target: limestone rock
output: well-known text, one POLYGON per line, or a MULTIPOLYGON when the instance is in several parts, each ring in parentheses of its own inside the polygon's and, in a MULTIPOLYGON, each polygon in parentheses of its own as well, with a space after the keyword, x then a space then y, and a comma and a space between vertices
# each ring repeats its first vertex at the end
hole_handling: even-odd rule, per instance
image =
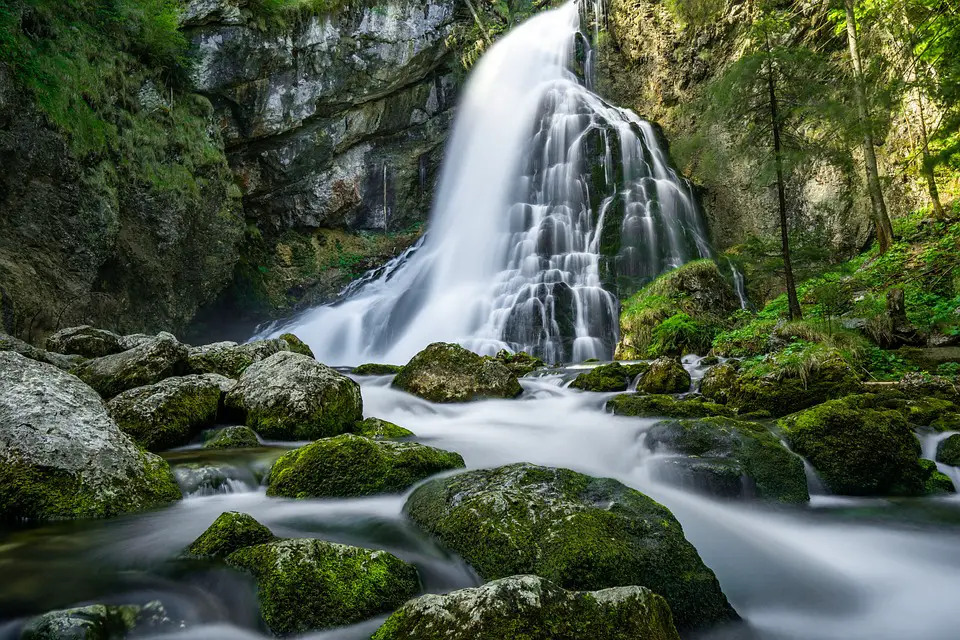
POLYGON ((48 337, 46 344, 48 351, 69 355, 77 355, 87 358, 96 358, 114 354, 126 350, 122 343, 121 336, 109 331, 99 329, 86 325, 63 329, 48 337))
POLYGON ((105 398, 110 398, 130 389, 153 384, 182 373, 186 367, 187 347, 177 341, 175 337, 168 333, 160 333, 154 338, 126 351, 86 361, 76 367, 74 373, 93 388, 105 398))

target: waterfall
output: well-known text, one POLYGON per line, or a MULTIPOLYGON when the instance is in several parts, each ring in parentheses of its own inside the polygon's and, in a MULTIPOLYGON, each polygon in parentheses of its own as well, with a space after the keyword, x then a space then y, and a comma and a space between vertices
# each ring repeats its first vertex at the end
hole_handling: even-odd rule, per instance
POLYGON ((447 149, 427 235, 414 249, 345 290, 343 302, 307 311, 283 327, 307 341, 321 360, 330 364, 352 364, 372 360, 402 363, 432 341, 458 342, 482 354, 504 348, 533 353, 553 362, 611 357, 618 335, 619 296, 626 295, 665 270, 711 253, 700 214, 689 184, 672 169, 654 126, 629 111, 611 106, 589 89, 595 55, 581 28, 581 10, 599 16, 600 0, 587 9, 574 1, 538 15, 512 30, 483 56, 473 70, 463 94, 447 149))

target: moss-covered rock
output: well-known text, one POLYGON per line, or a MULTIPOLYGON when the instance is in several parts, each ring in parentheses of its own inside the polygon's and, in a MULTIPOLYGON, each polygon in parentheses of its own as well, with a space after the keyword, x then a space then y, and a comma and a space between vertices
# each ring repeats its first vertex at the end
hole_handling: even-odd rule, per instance
POLYGON ((835 493, 847 495, 922 495, 931 472, 921 464, 919 442, 901 413, 897 411, 859 408, 856 400, 833 400, 783 419, 781 423, 793 450, 808 459, 828 488, 835 493))
POLYGON ((433 343, 415 356, 402 369, 393 382, 393 386, 430 401, 441 403, 470 401, 485 398, 511 398, 522 394, 522 389, 515 375, 504 365, 492 359, 482 357, 456 344, 433 343))
MULTIPOLYGON (((659 422, 647 432, 647 445, 656 452, 669 452, 697 458, 699 462, 717 462, 722 468, 716 469, 706 465, 685 468, 690 474, 706 473, 705 479, 709 480, 717 475, 727 476, 733 472, 749 480, 759 498, 786 503, 796 503, 809 501, 805 472, 802 460, 783 446, 778 438, 761 425, 724 417, 711 417, 695 420, 678 420, 659 422)), ((711 486, 708 481, 699 486, 711 486)))
POLYGON ((953 434, 939 443, 937 447, 936 457, 937 461, 948 465, 960 467, 960 434, 953 434))
POLYGON ((950 477, 938 470, 935 462, 925 459, 920 461, 925 477, 924 484, 924 495, 938 495, 951 494, 957 492, 958 488, 954 484, 950 477))
POLYGON ((353 369, 352 374, 360 376, 374 376, 395 375, 403 368, 397 365, 372 363, 365 363, 353 369))
POLYGON ((739 376, 738 371, 739 361, 732 361, 723 363, 710 367, 705 373, 700 382, 700 392, 707 398, 718 404, 725 404, 729 401, 732 391, 737 383, 739 376))
POLYGON ((127 349, 123 346, 121 336, 109 331, 92 327, 87 324, 81 326, 63 329, 48 337, 46 343, 47 350, 56 353, 71 355, 77 355, 87 358, 97 358, 122 352, 127 349))
POLYGON ((55 366, 66 371, 70 370, 84 358, 78 356, 69 356, 57 353, 46 351, 17 338, 4 333, 0 332, 0 351, 14 352, 31 359, 55 366))
POLYGON ((357 435, 377 440, 386 439, 394 439, 411 437, 415 435, 413 432, 393 423, 374 417, 370 417, 356 424, 353 432, 357 435))
POLYGON ((272 542, 276 539, 270 529, 260 523, 250 515, 244 513, 229 511, 221 514, 185 551, 187 556, 225 558, 239 549, 272 542))
POLYGON ((960 392, 955 384, 946 378, 923 372, 911 372, 904 375, 898 384, 898 389, 910 397, 934 397, 956 402, 960 401, 960 392))
POLYGON ((691 377, 677 358, 657 358, 641 376, 637 386, 638 390, 653 394, 660 394, 683 393, 689 391, 691 383, 691 377))
MULTIPOLYGON (((188 352, 187 361, 188 370, 193 374, 214 373, 235 379, 240 377, 249 366, 282 351, 294 351, 287 340, 278 338, 274 339, 260 340, 240 345, 234 342, 219 342, 196 347, 191 347, 188 352)), ((312 353, 308 353, 308 357, 313 357, 312 353)))
POLYGON ((615 362, 610 364, 598 366, 578 375, 576 379, 570 384, 570 388, 598 392, 614 392, 627 390, 633 379, 647 371, 650 367, 645 363, 630 365, 625 365, 615 362))
POLYGON ((318 497, 344 497, 401 492, 423 479, 442 471, 465 467, 461 455, 411 442, 379 441, 351 434, 345 434, 334 438, 322 439, 285 454, 274 464, 267 481, 267 495, 299 498, 318 497))
POLYGON ((206 439, 203 446, 206 449, 227 449, 259 447, 260 443, 256 433, 248 427, 242 426, 231 426, 217 430, 206 439))
POLYGON ((413 521, 467 561, 487 580, 521 574, 536 574, 567 589, 591 590, 634 585, 647 587, 667 598, 679 630, 716 625, 737 617, 724 596, 713 573, 703 563, 692 545, 685 540, 681 526, 667 508, 614 480, 593 478, 569 470, 517 464, 489 470, 480 470, 428 481, 413 492, 405 508, 413 521))
POLYGON ((173 630, 179 625, 168 616, 162 604, 158 601, 153 601, 143 605, 127 605, 111 606, 99 604, 76 608, 52 611, 32 619, 26 623, 21 633, 20 640, 62 640, 66 639, 101 640, 115 640, 126 637, 132 633, 139 634, 147 634, 173 630))
POLYGON ((186 346, 178 342, 172 334, 160 333, 154 338, 126 351, 86 361, 78 365, 72 372, 97 391, 103 398, 111 398, 127 390, 157 383, 167 378, 177 376, 185 372, 188 351, 186 346))
POLYGON ((262 618, 273 633, 282 636, 355 623, 391 611, 413 596, 419 590, 419 579, 415 568, 385 551, 374 551, 312 539, 289 539, 243 548, 227 556, 228 564, 251 572, 256 577, 262 618))
POLYGON ((546 363, 542 359, 524 352, 520 352, 512 353, 504 349, 497 353, 494 359, 506 366, 516 376, 521 377, 537 369, 545 367, 546 363))
POLYGON ((283 440, 307 440, 331 436, 350 431, 356 422, 362 419, 362 402, 359 385, 349 378, 307 356, 287 351, 282 351, 255 363, 245 370, 234 388, 226 396, 225 405, 244 416, 246 425, 252 428, 264 438, 283 440))
POLYGON ((203 429, 216 421, 222 397, 222 386, 230 381, 224 377, 212 374, 168 378, 155 384, 134 388, 119 394, 107 402, 107 409, 122 431, 132 438, 139 445, 151 451, 161 451, 186 444, 203 429))
POLYGON ((298 337, 291 333, 284 333, 279 336, 279 339, 284 341, 287 345, 290 351, 312 358, 316 358, 315 357, 310 347, 298 337))
POLYGON ((608 401, 606 405, 607 410, 617 415, 639 417, 657 417, 694 418, 714 416, 731 416, 735 413, 731 408, 705 400, 701 395, 693 396, 680 399, 670 395, 656 394, 649 395, 636 393, 628 393, 618 395, 608 401))
POLYGON ((408 602, 390 617, 371 640, 553 640, 561 638, 587 638, 594 640, 679 640, 669 607, 662 597, 643 587, 620 587, 590 592, 568 592, 541 577, 526 575, 499 579, 476 588, 459 590, 445 595, 425 595, 408 602))
POLYGON ((75 377, 56 368, 10 352, 0 352, 0 465, 0 520, 104 517, 142 510, 181 499, 181 493, 167 463, 157 456, 143 451, 124 435, 109 416, 99 396, 75 377))

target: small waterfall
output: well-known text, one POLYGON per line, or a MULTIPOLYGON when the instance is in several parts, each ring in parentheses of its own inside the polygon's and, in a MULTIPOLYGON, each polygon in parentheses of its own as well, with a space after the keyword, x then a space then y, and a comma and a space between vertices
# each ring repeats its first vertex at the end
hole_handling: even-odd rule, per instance
POLYGON ((712 253, 690 185, 672 169, 656 129, 630 111, 611 106, 589 90, 596 56, 581 28, 581 13, 590 18, 598 35, 603 0, 594 0, 589 7, 574 1, 529 19, 494 45, 475 66, 463 95, 446 153, 428 234, 414 250, 348 288, 341 303, 308 311, 285 326, 306 340, 320 359, 330 364, 351 364, 371 360, 403 362, 429 343, 440 340, 459 343, 482 354, 504 348, 532 353, 552 362, 611 358, 618 336, 619 296, 628 295, 661 272, 712 253))

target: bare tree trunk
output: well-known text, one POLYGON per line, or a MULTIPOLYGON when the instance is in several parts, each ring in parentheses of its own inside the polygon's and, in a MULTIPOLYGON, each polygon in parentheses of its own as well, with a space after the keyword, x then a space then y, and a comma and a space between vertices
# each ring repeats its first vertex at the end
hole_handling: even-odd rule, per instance
POLYGON ((863 149, 868 190, 871 199, 874 222, 881 253, 887 252, 893 241, 892 226, 887 212, 879 177, 873 135, 871 127, 861 60, 858 48, 858 37, 854 6, 854 0, 844 0, 848 42, 854 74, 855 95, 860 123, 863 129, 863 149))
POLYGON ((922 149, 922 165, 921 170, 926 180, 932 207, 934 214, 937 219, 944 219, 946 216, 940 198, 935 176, 933 163, 930 156, 928 132, 926 127, 922 93, 918 85, 916 89, 917 93, 918 109, 919 114, 922 149))

